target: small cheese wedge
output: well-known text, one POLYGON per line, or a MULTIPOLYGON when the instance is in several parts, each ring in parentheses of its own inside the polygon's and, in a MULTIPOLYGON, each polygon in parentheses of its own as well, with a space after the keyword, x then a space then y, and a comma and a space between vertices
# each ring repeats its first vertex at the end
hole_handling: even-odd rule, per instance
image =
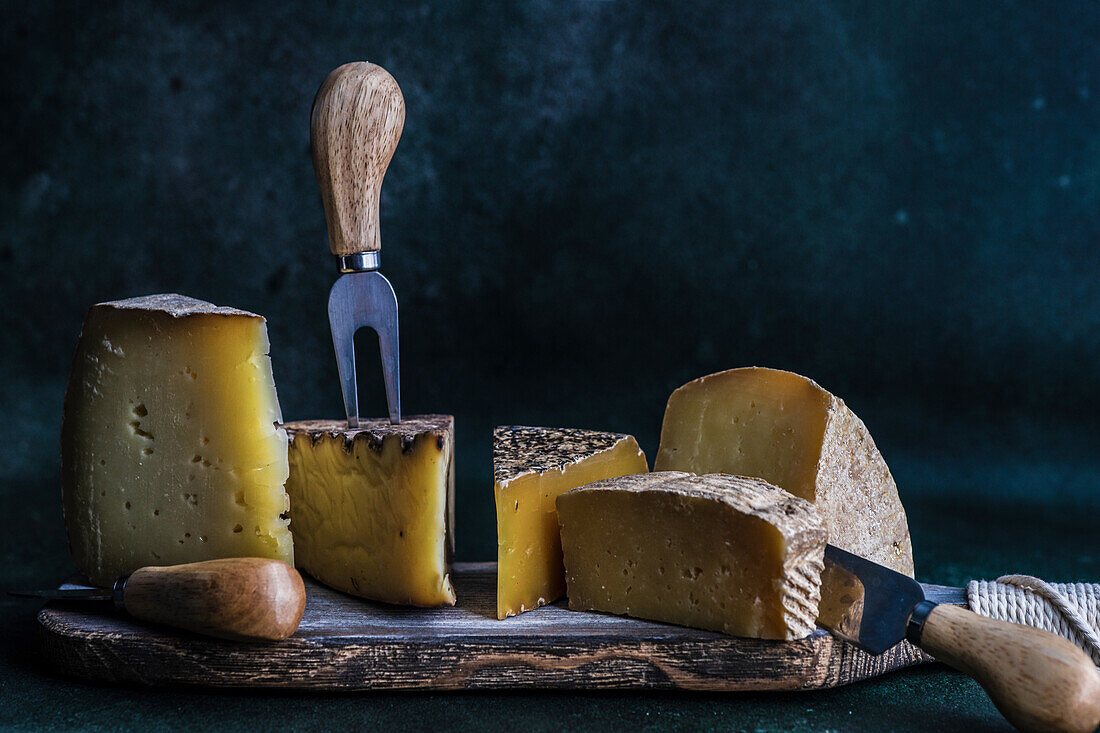
POLYGON ((142 566, 175 564, 227 557, 254 556, 293 562, 292 540, 286 519, 287 437, 277 425, 281 418, 271 367, 266 321, 258 315, 172 294, 97 304, 87 312, 66 392, 61 438, 61 478, 64 515, 71 548, 78 569, 101 586, 142 566))
POLYGON ((863 423, 842 401, 809 379, 790 372, 761 368, 741 368, 717 373, 689 382, 672 393, 665 412, 655 469, 757 476, 815 504, 827 527, 831 544, 911 576, 914 571, 911 541, 907 521, 891 472, 863 423))
POLYGON ((448 415, 413 415, 394 426, 386 419, 361 421, 359 428, 349 429, 344 421, 327 420, 290 422, 284 426, 290 438, 290 476, 287 482, 298 567, 326 585, 356 596, 390 603, 426 607, 455 604, 456 597, 449 575, 449 559, 453 549, 454 453, 454 419, 448 415))
POLYGON ((515 426, 505 426, 494 430, 494 468, 498 547, 497 592, 497 616, 501 619, 534 609, 559 598, 566 591, 555 502, 558 495, 572 488, 605 478, 648 471, 645 457, 633 436, 598 431, 515 426))
POLYGON ((799 639, 813 632, 817 615, 826 531, 813 505, 759 479, 717 474, 700 476, 681 472, 655 472, 600 481, 563 493, 557 500, 570 609, 621 614, 712 630, 738 636, 783 640, 799 639))

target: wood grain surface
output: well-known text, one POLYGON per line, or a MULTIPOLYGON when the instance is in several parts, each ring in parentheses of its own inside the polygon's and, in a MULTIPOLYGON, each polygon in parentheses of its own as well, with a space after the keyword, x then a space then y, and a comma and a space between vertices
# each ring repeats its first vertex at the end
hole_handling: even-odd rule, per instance
POLYGON ((225 688, 264 688, 329 690, 676 689, 713 691, 818 689, 848 684, 932 659, 905 642, 875 658, 819 629, 806 639, 790 642, 756 640, 603 614, 568 611, 562 602, 504 620, 496 620, 496 563, 458 564, 452 572, 458 600, 455 608, 411 609, 368 602, 332 591, 306 578, 307 610, 295 635, 281 642, 259 643, 221 641, 141 623, 104 605, 50 603, 38 615, 44 656, 58 673, 99 681, 126 682, 160 686, 191 685, 225 688))
POLYGON ((135 618, 222 638, 238 640, 283 640, 294 633, 304 613, 306 598, 303 580, 297 570, 283 562, 264 558, 247 557, 218 559, 172 566, 139 568, 126 579, 123 593, 125 610, 135 618))
POLYGON ((318 90, 311 113, 311 149, 316 177, 321 191, 328 229, 330 248, 334 255, 343 255, 379 251, 381 246, 379 209, 381 185, 403 130, 405 115, 404 101, 398 85, 391 75, 379 66, 365 62, 351 62, 332 71, 318 90))
POLYGON ((1069 733, 1092 733, 1100 723, 1100 675, 1087 654, 1068 640, 1044 630, 984 617, 965 609, 937 605, 926 618, 920 644, 939 659, 975 678, 982 686, 1005 718, 1022 731, 1065 731, 1069 733))

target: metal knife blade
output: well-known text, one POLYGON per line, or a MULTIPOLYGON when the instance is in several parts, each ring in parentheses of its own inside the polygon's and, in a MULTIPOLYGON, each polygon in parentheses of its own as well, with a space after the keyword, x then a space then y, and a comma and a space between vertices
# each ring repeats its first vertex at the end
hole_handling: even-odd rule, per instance
POLYGON ((14 590, 8 591, 8 595, 20 597, 35 598, 50 600, 81 601, 113 601, 113 590, 108 588, 88 587, 86 588, 72 588, 45 590, 14 590))
POLYGON ((908 624, 914 608, 927 599, 922 585, 913 579, 831 545, 826 545, 822 578, 822 596, 819 608, 818 623, 839 636, 856 644, 871 654, 880 654, 905 638, 908 624))

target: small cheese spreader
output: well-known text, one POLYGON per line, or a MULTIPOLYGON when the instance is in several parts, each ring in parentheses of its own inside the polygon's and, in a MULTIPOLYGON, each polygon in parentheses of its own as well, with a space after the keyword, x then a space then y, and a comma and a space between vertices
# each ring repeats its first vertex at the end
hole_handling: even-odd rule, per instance
POLYGON ((348 424, 352 429, 360 426, 354 344, 354 333, 363 326, 375 330, 379 341, 390 421, 396 425, 401 419, 399 364, 398 307, 393 287, 380 271, 380 188, 403 129, 405 110, 403 97, 394 78, 379 66, 364 62, 352 62, 333 70, 321 85, 314 100, 311 115, 311 152, 326 216, 330 249, 338 258, 341 275, 331 289, 328 304, 329 318, 348 424))
POLYGON ((68 585, 58 590, 9 591, 9 595, 67 601, 108 601, 136 618, 216 637, 244 641, 282 640, 293 634, 298 627, 305 609, 306 598, 303 580, 295 569, 281 561, 258 558, 227 558, 170 566, 144 567, 118 579, 111 588, 68 585))

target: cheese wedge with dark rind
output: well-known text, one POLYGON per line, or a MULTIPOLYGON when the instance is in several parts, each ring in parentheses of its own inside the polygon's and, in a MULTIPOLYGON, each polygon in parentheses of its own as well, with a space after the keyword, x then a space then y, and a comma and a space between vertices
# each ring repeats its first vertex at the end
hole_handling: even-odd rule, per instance
POLYGON ((725 371, 699 378, 675 390, 668 400, 654 470, 679 470, 701 474, 722 473, 757 476, 811 502, 825 521, 831 544, 910 576, 914 573, 912 546, 906 517, 892 474, 863 423, 842 401, 809 379, 787 371, 753 367, 725 371))
POLYGON ((66 393, 61 435, 61 483, 65 522, 76 567, 98 585, 110 585, 119 576, 148 565, 169 565, 227 557, 257 556, 293 562, 293 545, 286 518, 287 442, 273 380, 266 323, 261 316, 171 293, 98 304, 89 309, 80 337, 66 393))
POLYGON ((811 504, 759 479, 717 474, 699 476, 681 472, 655 472, 595 482, 559 495, 557 503, 570 609, 594 610, 713 630, 737 636, 784 640, 803 638, 813 631, 820 597, 820 584, 826 535, 824 525, 811 504))
POLYGON ((287 484, 298 567, 326 585, 356 596, 389 603, 427 607, 455 604, 456 597, 448 569, 453 547, 454 459, 454 419, 448 415, 411 415, 395 426, 386 419, 360 420, 360 428, 350 429, 342 419, 288 422, 290 475, 287 484))
POLYGON ((600 431, 516 426, 504 426, 494 430, 494 468, 498 547, 497 616, 501 619, 536 608, 559 598, 566 591, 555 503, 558 495, 576 486, 606 478, 649 470, 645 457, 633 436, 600 431))

